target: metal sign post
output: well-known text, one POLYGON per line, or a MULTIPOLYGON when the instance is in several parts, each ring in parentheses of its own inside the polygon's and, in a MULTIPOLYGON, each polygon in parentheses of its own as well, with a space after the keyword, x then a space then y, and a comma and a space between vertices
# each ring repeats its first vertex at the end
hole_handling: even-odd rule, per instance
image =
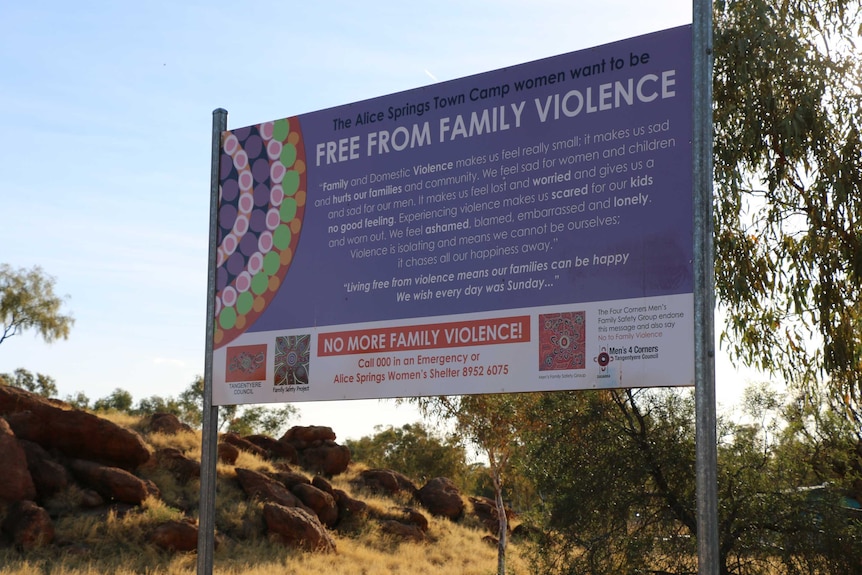
POLYGON ((217 247, 212 239, 216 237, 219 190, 219 161, 221 150, 221 135, 227 128, 227 111, 219 108, 213 111, 209 238, 210 238, 208 266, 207 293, 205 365, 203 400, 202 442, 200 484, 199 521, 197 567, 197 575, 207 575, 212 573, 214 545, 214 519, 216 488, 216 483, 218 416, 218 406, 212 404, 212 388, 214 332, 214 305, 216 278, 216 257, 217 247))
POLYGON ((696 464, 698 561, 700 575, 719 575, 718 538, 716 403, 715 380, 713 225, 712 216, 713 194, 713 171, 712 68, 713 60, 712 37, 712 0, 693 0, 692 48, 693 52, 693 157, 694 221, 695 373, 696 426, 696 464))

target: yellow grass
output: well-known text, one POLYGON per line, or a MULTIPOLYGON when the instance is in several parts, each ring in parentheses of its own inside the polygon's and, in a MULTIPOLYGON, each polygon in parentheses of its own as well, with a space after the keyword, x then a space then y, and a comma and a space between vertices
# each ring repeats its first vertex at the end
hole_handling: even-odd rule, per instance
MULTIPOLYGON (((470 515, 457 523, 431 516, 406 494, 392 498, 356 491, 350 483, 365 466, 355 463, 346 473, 330 480, 334 486, 368 503, 371 517, 398 517, 400 507, 410 506, 422 511, 429 519, 428 541, 423 543, 401 542, 382 532, 372 519, 358 519, 329 531, 338 550, 331 554, 310 553, 287 548, 267 535, 262 516, 262 502, 249 500, 238 485, 234 467, 220 463, 217 468, 218 480, 215 518, 219 543, 214 558, 213 572, 222 575, 352 575, 391 573, 405 575, 441 574, 490 575, 496 572, 497 549, 481 540, 486 533, 470 515)), ((0 575, 151 575, 188 575, 196 573, 196 553, 168 553, 149 543, 148 535, 154 527, 168 520, 191 516, 196 518, 199 495, 199 480, 181 483, 169 472, 150 464, 141 468, 140 475, 158 485, 162 495, 124 513, 82 513, 78 507, 81 495, 80 489, 73 486, 44 505, 55 517, 56 542, 48 547, 23 552, 7 546, 0 549, 0 575)), ((153 450, 169 447, 181 450, 187 457, 198 459, 200 455, 200 434, 182 433, 175 436, 147 433, 138 420, 118 418, 117 422, 138 430, 153 450)), ((525 575, 529 570, 517 544, 510 544, 508 554, 508 574, 525 575)), ((235 466, 262 471, 274 470, 273 464, 243 451, 235 466)), ((0 508, 0 522, 5 516, 5 509, 0 508)), ((311 478, 312 474, 296 468, 311 478)))

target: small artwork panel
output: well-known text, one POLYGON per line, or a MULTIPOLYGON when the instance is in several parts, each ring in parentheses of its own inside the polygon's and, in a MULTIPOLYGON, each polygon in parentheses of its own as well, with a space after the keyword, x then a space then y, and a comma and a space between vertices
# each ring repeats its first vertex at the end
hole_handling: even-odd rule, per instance
POLYGON ((267 349, 265 344, 249 345, 228 347, 226 358, 226 382, 262 381, 266 379, 266 353, 267 349))
POLYGON ((275 370, 275 386, 290 385, 309 385, 310 339, 310 334, 276 337, 275 370))
POLYGON ((539 371, 584 369, 586 364, 585 355, 585 312, 581 311, 539 315, 539 371))

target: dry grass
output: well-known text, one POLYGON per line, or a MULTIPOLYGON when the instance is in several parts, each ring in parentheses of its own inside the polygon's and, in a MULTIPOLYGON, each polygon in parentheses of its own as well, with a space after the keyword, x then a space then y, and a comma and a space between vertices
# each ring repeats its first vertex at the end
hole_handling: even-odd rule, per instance
MULTIPOLYGON (((262 518, 262 503, 248 499, 237 483, 234 466, 218 464, 216 525, 219 536, 212 572, 222 575, 352 575, 389 573, 407 575, 441 574, 488 575, 496 572, 496 548, 481 540, 486 534, 470 516, 457 523, 444 519, 429 517, 428 541, 423 543, 401 542, 382 532, 373 520, 353 520, 331 532, 338 550, 331 554, 316 554, 289 549, 268 537, 262 518)), ((159 486, 161 496, 129 510, 84 513, 80 511, 81 491, 76 487, 71 487, 45 504, 54 519, 56 542, 50 546, 25 552, 8 547, 0 548, 0 575, 118 575, 147 574, 188 575, 196 572, 196 553, 168 553, 149 543, 148 535, 154 527, 168 520, 196 515, 199 496, 199 481, 180 483, 170 472, 148 464, 139 473, 159 486)), ((392 498, 355 491, 350 482, 365 467, 356 463, 344 474, 332 479, 333 485, 366 502, 374 517, 396 517, 400 507, 418 505, 406 495, 392 498)), ((200 456, 200 434, 182 433, 175 436, 146 433, 138 420, 122 419, 120 423, 138 431, 153 449, 172 447, 193 458, 200 456)), ((528 574, 528 568, 515 543, 509 546, 509 574, 516 575, 528 574)), ((242 452, 236 466, 262 471, 273 470, 272 463, 242 452)), ((0 521, 5 515, 5 509, 0 509, 0 521)))

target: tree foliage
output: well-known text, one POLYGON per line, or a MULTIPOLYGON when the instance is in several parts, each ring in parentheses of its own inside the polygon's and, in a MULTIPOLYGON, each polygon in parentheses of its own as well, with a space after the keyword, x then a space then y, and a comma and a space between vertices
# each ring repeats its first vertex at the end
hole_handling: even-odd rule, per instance
POLYGON ((718 298, 728 317, 724 338, 734 355, 749 364, 781 375, 786 381, 805 386, 825 378, 829 383, 832 405, 846 404, 858 420, 862 388, 862 216, 862 56, 858 43, 862 25, 862 10, 857 0, 718 0, 715 5, 714 60, 716 220, 716 277, 718 298))
MULTIPOLYGON (((524 436, 529 470, 544 498, 538 521, 545 526, 545 537, 536 548, 536 571, 550 574, 697 573, 694 414, 692 397, 673 391, 608 391, 546 394, 536 406, 536 415, 546 424, 524 436)), ((719 467, 719 572, 729 575, 857 574, 862 563, 862 524, 843 504, 842 484, 819 483, 811 455, 825 446, 805 443, 797 433, 782 433, 781 416, 776 400, 759 391, 749 403, 748 421, 755 423, 720 422, 719 467)))
POLYGON ((47 398, 54 397, 57 392, 56 382, 52 377, 40 373, 34 374, 23 368, 17 368, 13 374, 0 374, 0 380, 6 384, 32 392, 47 398))
POLYGON ((363 437, 357 440, 346 440, 345 445, 350 449, 353 460, 362 462, 372 467, 396 470, 418 481, 427 480, 436 477, 447 477, 451 479, 463 489, 470 487, 470 467, 468 466, 466 450, 458 437, 453 434, 442 436, 428 429, 424 424, 417 422, 399 427, 389 426, 376 426, 374 435, 363 437))
POLYGON ((58 339, 66 339, 74 322, 72 316, 60 312, 65 299, 54 295, 55 279, 45 274, 41 268, 37 266, 29 270, 23 268, 14 269, 7 264, 0 264, 0 320, 2 327, 0 334, 0 343, 23 331, 34 329, 46 342, 50 343, 58 339))

